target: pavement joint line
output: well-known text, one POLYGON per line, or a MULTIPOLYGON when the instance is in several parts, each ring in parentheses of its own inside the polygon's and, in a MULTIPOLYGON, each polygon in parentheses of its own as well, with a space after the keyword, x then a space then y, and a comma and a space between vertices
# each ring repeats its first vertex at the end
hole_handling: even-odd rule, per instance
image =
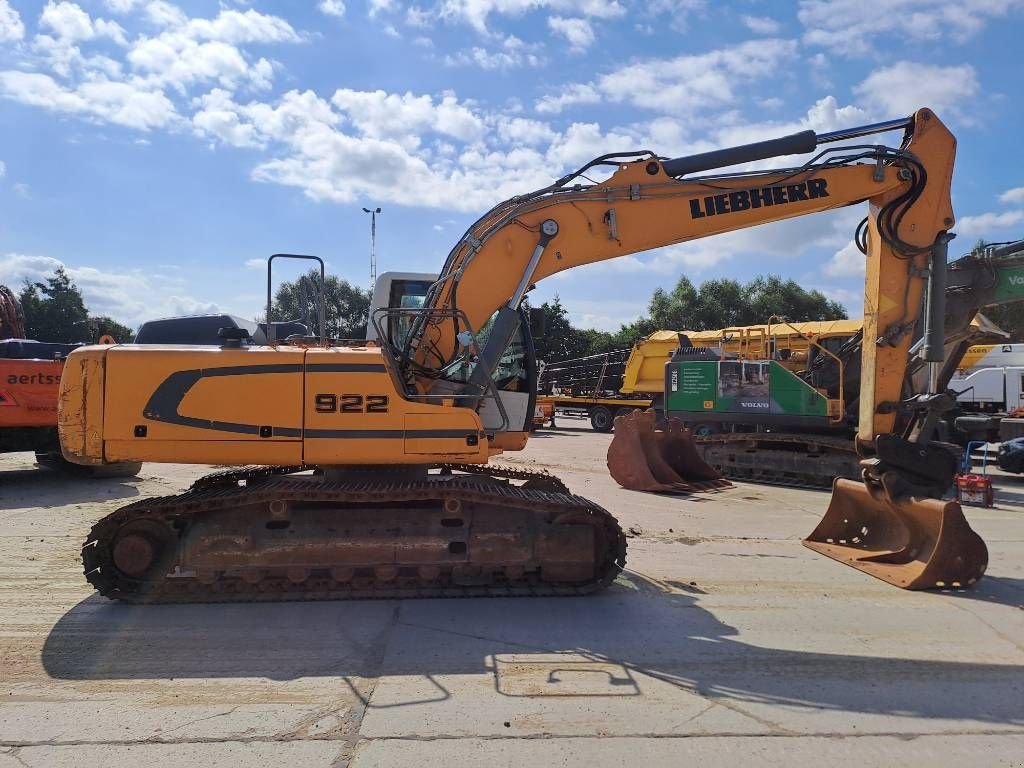
POLYGON ((979 614, 972 610, 967 606, 960 603, 960 601, 954 601, 953 606, 957 609, 965 612, 991 631, 998 637, 1012 645, 1020 651, 1024 651, 1024 643, 1021 643, 1009 637, 979 614))
POLYGON ((373 673, 365 678, 369 686, 369 690, 364 696, 350 684, 359 704, 345 721, 352 726, 346 732, 343 738, 344 746, 341 753, 336 760, 332 761, 332 768, 347 768, 360 744, 365 738, 361 733, 363 720, 367 711, 372 705, 372 700, 381 678, 381 672, 397 627, 401 625, 400 617, 404 601, 397 600, 390 618, 377 637, 369 643, 369 647, 380 649, 368 666, 373 673))
POLYGON ((237 711, 240 705, 236 705, 223 712, 219 712, 206 716, 187 721, 167 731, 169 733, 194 725, 198 723, 230 715, 237 711))
MULTIPOLYGON (((840 739, 895 738, 906 740, 931 737, 984 736, 989 737, 1024 736, 1024 729, 988 730, 927 731, 880 731, 849 733, 839 732, 783 732, 741 731, 709 732, 683 734, 663 733, 599 734, 590 733, 572 734, 446 734, 430 735, 362 736, 358 743, 404 741, 417 742, 477 740, 486 741, 553 740, 584 739, 588 740, 645 739, 678 740, 718 738, 762 738, 785 739, 816 738, 840 739)), ((275 735, 264 736, 200 737, 164 740, 155 738, 112 740, 58 740, 0 742, 0 749, 7 750, 1 754, 11 754, 25 748, 45 747, 177 745, 228 744, 256 744, 322 742, 348 743, 346 739, 315 737, 280 738, 275 735)))

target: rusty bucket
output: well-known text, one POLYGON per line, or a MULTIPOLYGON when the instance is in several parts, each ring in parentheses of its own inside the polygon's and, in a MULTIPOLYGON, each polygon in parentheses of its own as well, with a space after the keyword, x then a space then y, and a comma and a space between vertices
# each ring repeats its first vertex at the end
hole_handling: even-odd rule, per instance
POLYGON ((891 499, 881 487, 869 488, 866 483, 836 478, 829 508, 817 527, 803 543, 811 549, 896 586, 907 589, 961 588, 974 584, 985 572, 988 560, 986 544, 970 527, 958 502, 927 498, 891 499))
POLYGON ((632 490, 687 493, 727 487, 732 485, 699 456, 691 434, 678 419, 669 419, 664 429, 656 429, 657 413, 653 410, 633 411, 614 420, 614 436, 607 453, 607 463, 611 475, 622 487, 632 490))

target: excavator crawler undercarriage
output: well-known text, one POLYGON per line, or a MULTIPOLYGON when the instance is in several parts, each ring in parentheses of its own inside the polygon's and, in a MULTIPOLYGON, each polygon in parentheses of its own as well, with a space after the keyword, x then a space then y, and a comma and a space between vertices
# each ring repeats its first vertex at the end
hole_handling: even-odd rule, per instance
POLYGON ((625 539, 614 517, 594 503, 569 493, 556 477, 522 471, 447 465, 424 479, 355 481, 325 479, 323 474, 281 474, 299 467, 234 470, 207 476, 183 494, 139 501, 110 514, 94 526, 82 550, 86 576, 102 595, 123 601, 144 603, 260 601, 408 597, 580 595, 601 590, 613 581, 625 563, 625 539))

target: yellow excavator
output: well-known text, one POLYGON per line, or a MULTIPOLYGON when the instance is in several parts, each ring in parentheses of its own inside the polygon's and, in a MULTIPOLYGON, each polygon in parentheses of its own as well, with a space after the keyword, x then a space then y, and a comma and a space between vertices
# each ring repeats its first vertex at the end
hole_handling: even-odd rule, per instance
POLYGON ((86 576, 102 595, 134 603, 458 595, 578 595, 596 591, 610 584, 625 564, 626 541, 613 515, 569 490, 555 477, 486 465, 493 456, 525 447, 532 418, 537 369, 523 299, 532 284, 561 270, 746 227, 868 202, 859 240, 866 245, 865 336, 858 441, 864 468, 863 482, 837 480, 828 512, 805 544, 822 553, 904 588, 967 586, 983 575, 988 553, 955 502, 940 500, 956 469, 951 455, 927 442, 950 397, 935 390, 900 400, 920 305, 925 299, 923 358, 938 367, 943 355, 943 300, 955 139, 933 112, 923 108, 910 117, 824 134, 807 131, 772 140, 670 160, 645 151, 601 156, 543 189, 502 202, 474 223, 451 251, 437 279, 425 292, 416 281, 394 281, 387 305, 373 312, 374 342, 306 338, 251 347, 237 330, 226 329, 222 347, 88 347, 70 354, 61 382, 59 427, 66 458, 85 465, 130 461, 237 465, 199 480, 184 494, 136 501, 96 523, 82 549, 86 576), (815 152, 808 161, 781 169, 721 172, 735 165, 815 152), (866 142, 863 138, 894 130, 904 134, 897 148, 866 142), (912 426, 894 435, 897 419, 912 426))

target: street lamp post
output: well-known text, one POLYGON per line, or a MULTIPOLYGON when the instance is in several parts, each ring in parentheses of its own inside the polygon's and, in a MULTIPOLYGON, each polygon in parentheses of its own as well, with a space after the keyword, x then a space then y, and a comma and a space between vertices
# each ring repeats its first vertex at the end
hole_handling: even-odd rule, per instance
POLYGON ((382 209, 378 207, 371 209, 363 207, 362 211, 371 215, 371 240, 370 265, 371 291, 376 284, 376 263, 375 244, 376 222, 376 215, 381 213, 382 209))

